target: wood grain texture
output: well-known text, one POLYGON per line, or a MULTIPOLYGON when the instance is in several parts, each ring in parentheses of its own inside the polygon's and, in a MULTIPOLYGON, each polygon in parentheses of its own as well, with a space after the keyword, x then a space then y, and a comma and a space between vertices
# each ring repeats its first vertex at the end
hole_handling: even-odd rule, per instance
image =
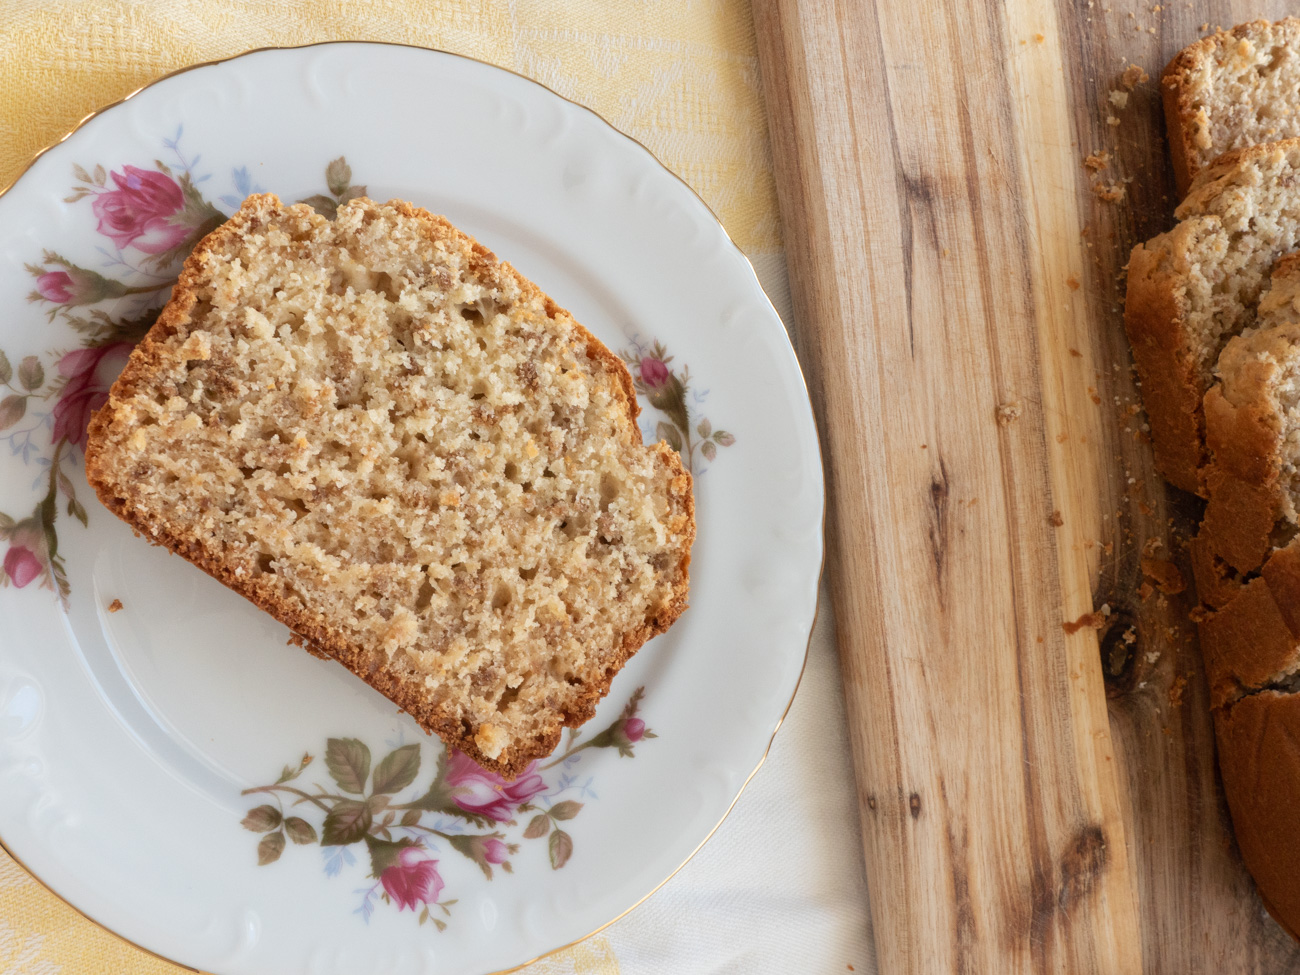
POLYGON ((1188 614, 1194 604, 1186 546, 1200 513, 1199 502, 1163 485, 1153 469, 1122 324, 1123 269, 1132 245, 1170 226, 1175 195, 1161 119, 1158 72, 1202 27, 1286 14, 1285 4, 1041 2, 1033 0, 754 0, 754 10, 800 341, 824 434, 831 496, 830 569, 855 754, 880 972, 1279 972, 1300 969, 1300 952, 1263 913, 1235 850, 1215 768, 1205 680, 1188 614), (1062 625, 1107 604, 1102 625, 1067 634, 1062 625), (1120 78, 1131 63, 1150 75, 1129 92, 1120 78), (1089 172, 1083 157, 1108 151, 1107 168, 1089 172), (1001 426, 997 406, 1015 403, 1021 416, 1001 426))

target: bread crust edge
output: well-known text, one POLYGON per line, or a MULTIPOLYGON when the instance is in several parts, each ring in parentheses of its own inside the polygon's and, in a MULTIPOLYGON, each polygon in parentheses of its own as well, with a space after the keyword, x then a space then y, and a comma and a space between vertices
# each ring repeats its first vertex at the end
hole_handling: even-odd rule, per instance
POLYGON ((1161 254, 1146 243, 1135 246, 1130 257, 1125 309, 1125 326, 1141 383, 1157 467, 1172 485, 1195 494, 1203 494, 1200 472, 1205 460, 1202 399, 1205 392, 1194 365, 1186 329, 1184 303, 1178 298, 1171 275, 1161 269, 1161 254))

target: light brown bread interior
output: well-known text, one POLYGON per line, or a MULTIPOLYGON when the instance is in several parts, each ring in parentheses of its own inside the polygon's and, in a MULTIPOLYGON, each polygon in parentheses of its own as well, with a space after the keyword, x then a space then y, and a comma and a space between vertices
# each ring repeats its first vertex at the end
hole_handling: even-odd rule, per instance
POLYGON ((556 746, 563 726, 587 721, 617 670, 650 637, 665 630, 685 608, 694 519, 690 476, 667 444, 641 445, 632 381, 621 361, 522 276, 444 220, 400 202, 352 201, 330 222, 304 206, 284 206, 274 196, 257 196, 195 249, 161 318, 135 352, 92 425, 86 471, 102 501, 148 539, 176 551, 284 622, 310 650, 338 659, 447 741, 489 768, 511 776, 556 746))
POLYGON ((1162 88, 1171 153, 1179 194, 1185 193, 1198 172, 1227 150, 1300 136, 1300 18, 1285 18, 1275 23, 1259 20, 1215 33, 1187 47, 1172 60, 1162 74, 1162 88))

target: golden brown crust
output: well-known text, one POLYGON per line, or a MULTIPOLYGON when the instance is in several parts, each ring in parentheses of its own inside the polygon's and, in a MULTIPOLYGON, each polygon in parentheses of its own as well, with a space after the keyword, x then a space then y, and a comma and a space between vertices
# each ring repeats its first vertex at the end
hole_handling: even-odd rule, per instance
MULTIPOLYGON (((559 742, 562 726, 576 727, 590 718, 621 666, 649 639, 667 630, 688 605, 690 551, 695 535, 694 502, 690 479, 677 452, 660 442, 652 447, 670 485, 670 493, 685 520, 679 581, 668 599, 656 608, 641 628, 628 632, 605 670, 586 683, 576 701, 563 712, 563 723, 490 759, 479 750, 471 730, 448 710, 430 703, 423 695, 423 686, 405 680, 390 668, 384 652, 352 644, 344 635, 282 601, 251 576, 236 574, 235 568, 209 556, 196 539, 179 536, 132 507, 114 491, 101 450, 117 404, 129 398, 161 366, 163 340, 188 324, 208 255, 228 239, 258 229, 258 207, 280 208, 280 201, 270 193, 247 201, 239 214, 202 240, 187 260, 170 300, 149 332, 132 353, 125 369, 114 385, 109 402, 92 417, 86 455, 86 474, 102 503, 149 541, 175 552, 286 625, 293 633, 291 640, 316 655, 335 659, 408 712, 421 725, 486 768, 513 779, 534 759, 548 755, 559 742)), ((627 436, 639 444, 638 409, 632 379, 624 362, 513 268, 439 216, 399 201, 390 204, 404 216, 417 219, 431 239, 459 238, 473 247, 473 269, 489 282, 509 276, 525 295, 543 300, 550 318, 567 318, 586 342, 587 356, 602 363, 618 383, 614 394, 628 415, 627 436)))
POLYGON ((1172 276, 1162 268, 1162 254, 1145 244, 1136 245, 1130 258, 1125 312, 1125 324, 1140 379, 1158 469, 1175 486, 1194 493, 1203 492, 1199 472, 1205 458, 1202 405, 1204 390, 1187 335, 1183 302, 1179 300, 1172 276))
POLYGON ((1253 877, 1268 910, 1289 933, 1300 931, 1300 833, 1297 829, 1296 812, 1300 807, 1300 695, 1266 691, 1243 699, 1215 715, 1216 736, 1224 788, 1243 861, 1253 877))
POLYGON ((1167 133, 1177 192, 1180 198, 1185 195, 1199 167, 1193 132, 1193 111, 1190 78, 1201 60, 1208 56, 1215 46, 1215 37, 1207 37, 1185 48, 1170 61, 1162 73, 1160 85, 1165 116, 1167 133))

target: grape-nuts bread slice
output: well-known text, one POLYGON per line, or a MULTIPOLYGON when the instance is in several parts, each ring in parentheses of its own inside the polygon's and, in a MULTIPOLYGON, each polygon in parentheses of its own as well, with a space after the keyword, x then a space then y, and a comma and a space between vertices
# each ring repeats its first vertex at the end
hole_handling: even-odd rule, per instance
POLYGON ((103 503, 149 540, 180 554, 285 623, 308 649, 340 661, 438 735, 488 768, 510 777, 556 746, 563 728, 587 721, 618 670, 647 639, 666 630, 685 608, 694 519, 691 479, 668 444, 642 445, 632 380, 622 362, 529 281, 443 219, 400 202, 351 201, 333 221, 266 195, 250 197, 234 217, 197 246, 159 320, 136 350, 91 426, 86 473, 103 503))
POLYGON ((1276 258, 1300 246, 1300 138, 1232 151, 1199 173, 1187 197, 1174 213, 1180 222, 1173 229, 1135 247, 1129 261, 1125 319, 1149 419, 1157 465, 1168 481, 1185 490, 1203 493, 1202 466, 1206 459, 1202 399, 1213 381, 1212 370, 1226 341, 1254 323, 1257 303, 1276 258))
POLYGON ((1289 17, 1273 23, 1263 20, 1242 24, 1227 31, 1218 31, 1185 48, 1166 66, 1161 82, 1171 154, 1179 194, 1185 194, 1197 173, 1227 150, 1300 136, 1300 19, 1289 17))

